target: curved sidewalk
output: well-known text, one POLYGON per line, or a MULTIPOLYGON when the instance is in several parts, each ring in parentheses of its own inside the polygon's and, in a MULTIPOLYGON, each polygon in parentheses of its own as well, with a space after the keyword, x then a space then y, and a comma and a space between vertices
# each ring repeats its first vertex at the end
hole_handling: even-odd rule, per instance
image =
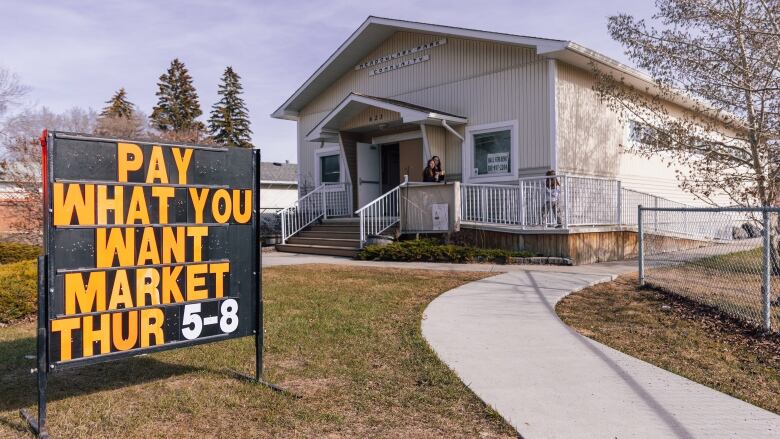
MULTIPOLYGON (((624 354, 579 335, 557 317, 553 306, 570 292, 613 278, 600 266, 593 265, 556 270, 527 268, 474 282, 449 291, 433 301, 426 309, 422 326, 423 334, 435 351, 475 393, 504 417, 526 438, 780 438, 780 416, 754 406, 624 354)), ((615 266, 615 272, 625 271, 625 267, 615 266)))

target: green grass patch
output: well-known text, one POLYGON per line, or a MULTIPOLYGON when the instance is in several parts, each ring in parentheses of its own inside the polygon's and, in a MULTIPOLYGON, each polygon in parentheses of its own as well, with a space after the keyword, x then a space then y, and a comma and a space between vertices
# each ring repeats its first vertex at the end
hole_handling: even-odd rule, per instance
POLYGON ((763 247, 758 247, 753 249, 709 257, 704 258, 689 262, 687 265, 711 269, 733 273, 760 274, 763 269, 763 247))
POLYGON ((9 323, 33 315, 37 308, 37 264, 35 260, 29 260, 4 265, 0 265, 0 323, 9 323))
MULTIPOLYGON (((422 337, 420 324, 425 306, 443 292, 490 274, 313 265, 264 269, 266 320, 266 379, 303 397, 297 400, 263 387, 232 378, 224 369, 254 370, 254 339, 249 337, 159 353, 50 374, 49 430, 54 437, 112 437, 135 438, 172 437, 233 437, 237 438, 318 437, 511 438, 518 434, 468 389, 435 355, 422 337)), ((35 411, 35 377, 28 372, 35 362, 24 357, 35 352, 34 324, 26 323, 0 328, 0 438, 31 437, 17 411, 25 407, 35 411)))
POLYGON ((477 262, 505 262, 508 257, 530 257, 535 255, 530 252, 520 251, 520 252, 497 249, 485 249, 468 246, 449 244, 444 244, 428 239, 399 241, 386 245, 368 245, 358 253, 358 258, 364 260, 435 262, 470 263, 477 262))
POLYGON ((27 244, 8 242, 0 242, 0 264, 5 264, 34 259, 41 254, 41 247, 27 244))

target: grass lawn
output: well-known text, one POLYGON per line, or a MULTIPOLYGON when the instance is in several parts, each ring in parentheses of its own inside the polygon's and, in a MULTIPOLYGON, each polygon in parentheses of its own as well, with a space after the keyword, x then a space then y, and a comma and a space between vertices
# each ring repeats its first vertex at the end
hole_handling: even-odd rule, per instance
MULTIPOLYGON (((430 350, 420 332, 421 314, 427 304, 438 295, 461 284, 490 275, 485 273, 462 273, 321 266, 274 267, 264 271, 266 303, 266 379, 303 396, 299 400, 231 377, 223 371, 229 366, 249 373, 254 367, 253 337, 170 351, 50 375, 49 429, 53 437, 216 437, 235 438, 264 437, 517 437, 513 429, 474 395, 430 350)), ((35 408, 34 376, 28 373, 34 362, 24 357, 34 352, 34 324, 24 323, 0 328, 0 437, 31 437, 17 412, 22 407, 35 408)))
POLYGON ((615 281, 591 287, 568 296, 557 305, 556 310, 561 318, 580 333, 623 352, 705 385, 776 413, 780 413, 780 335, 763 336, 752 328, 696 303, 652 289, 637 289, 636 276, 624 276, 615 281))
MULTIPOLYGON (((666 262, 667 266, 651 268, 655 262, 648 262, 650 267, 646 271, 646 281, 651 286, 677 294, 719 309, 725 313, 761 328, 763 322, 762 263, 763 249, 758 248, 705 257, 700 256, 685 262, 675 263, 666 262)), ((780 277, 773 276, 771 282, 772 300, 775 301, 780 295, 780 277)), ((780 325, 780 307, 774 306, 770 311, 773 321, 780 325)), ((663 261, 665 255, 650 256, 663 261)))

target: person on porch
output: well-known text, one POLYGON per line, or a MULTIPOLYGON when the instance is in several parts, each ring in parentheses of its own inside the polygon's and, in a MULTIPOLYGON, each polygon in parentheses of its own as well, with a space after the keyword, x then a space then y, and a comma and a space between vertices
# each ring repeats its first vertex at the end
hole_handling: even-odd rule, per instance
POLYGON ((544 220, 546 225, 548 225, 552 216, 554 216, 556 221, 555 228, 561 228, 562 226, 559 209, 559 200, 561 191, 560 187, 560 183, 556 176, 556 172, 552 169, 546 172, 545 191, 545 201, 543 215, 544 220))
POLYGON ((437 170, 436 165, 436 161, 432 157, 428 162, 426 167, 423 172, 423 182, 440 182, 440 174, 437 170))
POLYGON ((433 156, 432 159, 435 163, 435 169, 439 176, 438 180, 436 181, 444 181, 444 177, 445 173, 442 169, 441 161, 439 157, 440 156, 433 156))

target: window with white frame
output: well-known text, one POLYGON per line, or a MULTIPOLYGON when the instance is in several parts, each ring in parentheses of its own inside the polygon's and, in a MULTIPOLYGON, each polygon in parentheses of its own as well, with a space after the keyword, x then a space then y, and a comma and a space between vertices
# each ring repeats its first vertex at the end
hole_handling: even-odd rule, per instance
POLYGON ((320 183, 329 183, 340 182, 340 154, 332 154, 330 155, 319 155, 319 169, 320 183))
POLYGON ((497 175, 507 175, 512 173, 512 157, 511 159, 512 131, 509 127, 501 130, 482 132, 477 132, 472 134, 474 176, 497 175))

